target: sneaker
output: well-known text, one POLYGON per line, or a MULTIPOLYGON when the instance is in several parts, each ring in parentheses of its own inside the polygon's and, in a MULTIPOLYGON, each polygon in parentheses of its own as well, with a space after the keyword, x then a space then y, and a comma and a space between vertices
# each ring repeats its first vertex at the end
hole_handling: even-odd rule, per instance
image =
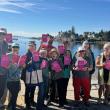
POLYGON ((109 105, 107 104, 109 103, 107 99, 105 99, 104 102, 105 105, 109 105))
POLYGON ((25 110, 31 110, 32 109, 31 106, 26 106, 25 110))
POLYGON ((32 107, 36 107, 37 105, 37 103, 36 102, 32 102, 31 105, 32 107))
POLYGON ((68 101, 67 100, 63 103, 66 105, 68 105, 68 101))
POLYGON ((91 106, 90 105, 90 103, 88 102, 84 102, 84 105, 87 107, 91 106))
POLYGON ((75 101, 74 107, 79 107, 80 105, 79 101, 75 101))
POLYGON ((63 110, 64 106, 64 105, 59 104, 59 108, 62 108, 63 110))
POLYGON ((101 102, 101 98, 100 100, 99 98, 97 104, 101 104, 102 100, 101 102))

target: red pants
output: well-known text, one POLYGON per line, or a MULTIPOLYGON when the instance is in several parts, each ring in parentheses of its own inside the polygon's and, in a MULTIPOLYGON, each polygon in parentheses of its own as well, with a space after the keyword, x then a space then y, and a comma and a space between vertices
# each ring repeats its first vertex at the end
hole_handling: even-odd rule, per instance
POLYGON ((85 101, 85 102, 89 100, 90 94, 90 83, 89 78, 73 78, 73 80, 74 92, 75 100, 80 100, 80 93, 81 87, 83 89, 84 93, 84 97, 83 101, 85 101))

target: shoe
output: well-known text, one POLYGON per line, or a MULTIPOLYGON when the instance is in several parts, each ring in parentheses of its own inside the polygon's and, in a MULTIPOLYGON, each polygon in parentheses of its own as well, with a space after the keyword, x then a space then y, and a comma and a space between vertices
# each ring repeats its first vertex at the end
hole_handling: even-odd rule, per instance
POLYGON ((98 100, 97 104, 101 104, 102 103, 101 99, 98 99, 98 100))
POLYGON ((87 107, 91 106, 90 105, 90 103, 88 102, 84 102, 84 105, 87 107))
POLYGON ((31 110, 32 109, 31 106, 26 106, 25 110, 31 110))
POLYGON ((47 100, 46 106, 47 104, 47 106, 51 104, 51 100, 47 100))
POLYGON ((32 102, 31 105, 32 107, 36 107, 37 105, 37 103, 36 102, 32 102))
POLYGON ((109 103, 107 99, 104 100, 104 105, 108 105, 108 103, 109 103))
POLYGON ((59 108, 64 108, 64 105, 60 104, 59 103, 59 108))
POLYGON ((79 101, 75 101, 74 107, 79 107, 80 106, 80 102, 79 101))
POLYGON ((68 105, 68 101, 67 100, 63 103, 66 105, 68 105))

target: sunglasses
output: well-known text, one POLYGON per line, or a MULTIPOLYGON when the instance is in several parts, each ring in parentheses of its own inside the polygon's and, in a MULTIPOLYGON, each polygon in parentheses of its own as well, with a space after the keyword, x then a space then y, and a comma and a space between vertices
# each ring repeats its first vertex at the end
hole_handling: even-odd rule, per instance
POLYGON ((15 46, 11 48, 15 48, 19 49, 19 47, 18 46, 15 46))

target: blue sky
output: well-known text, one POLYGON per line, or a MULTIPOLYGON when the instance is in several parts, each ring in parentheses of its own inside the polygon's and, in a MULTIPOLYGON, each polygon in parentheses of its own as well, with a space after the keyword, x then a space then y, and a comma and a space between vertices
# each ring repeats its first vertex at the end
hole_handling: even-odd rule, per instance
POLYGON ((0 0, 0 27, 4 27, 7 28, 8 32, 12 32, 14 35, 33 36, 39 36, 43 33, 49 33, 53 35, 56 35, 60 30, 65 31, 69 29, 73 26, 74 26, 77 33, 82 33, 86 31, 94 31, 96 32, 101 30, 102 29, 106 30, 110 30, 110 0, 0 0))

